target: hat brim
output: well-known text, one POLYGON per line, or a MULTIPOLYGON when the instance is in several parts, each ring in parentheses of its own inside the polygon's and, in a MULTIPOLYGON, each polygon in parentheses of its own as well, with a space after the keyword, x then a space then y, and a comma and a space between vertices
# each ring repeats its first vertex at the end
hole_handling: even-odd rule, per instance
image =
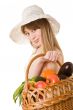
POLYGON ((29 23, 38 19, 46 18, 50 24, 52 28, 54 33, 57 34, 58 33, 60 28, 60 24, 55 20, 57 19, 55 19, 49 15, 48 15, 42 14, 44 15, 32 16, 26 19, 28 20, 24 21, 23 21, 19 23, 16 27, 14 27, 10 33, 10 37, 14 42, 19 43, 19 44, 28 42, 28 41, 23 33, 22 34, 21 27, 23 25, 25 25, 29 23))

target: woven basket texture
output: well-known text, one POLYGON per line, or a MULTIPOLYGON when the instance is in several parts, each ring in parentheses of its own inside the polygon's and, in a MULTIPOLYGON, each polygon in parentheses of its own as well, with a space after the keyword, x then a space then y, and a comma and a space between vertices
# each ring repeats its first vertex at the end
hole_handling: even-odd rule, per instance
MULTIPOLYGON (((28 83, 28 75, 30 66, 35 59, 42 56, 42 54, 39 55, 34 57, 30 62, 27 68, 26 73, 26 79, 25 77, 26 81, 25 82, 26 88, 25 85, 22 93, 22 110, 73 110, 73 78, 71 78, 71 77, 64 80, 59 81, 59 82, 52 85, 47 85, 47 87, 43 89, 44 88, 36 88, 31 85, 28 89, 28 85, 27 87, 28 83)), ((60 63, 59 65, 61 66, 60 63)))
POLYGON ((28 91, 27 94, 23 91, 22 96, 23 96, 22 107, 23 110, 73 110, 73 78, 68 78, 68 79, 61 81, 60 82, 55 84, 51 86, 48 86, 44 89, 39 89, 39 88, 37 89, 31 86, 28 91))

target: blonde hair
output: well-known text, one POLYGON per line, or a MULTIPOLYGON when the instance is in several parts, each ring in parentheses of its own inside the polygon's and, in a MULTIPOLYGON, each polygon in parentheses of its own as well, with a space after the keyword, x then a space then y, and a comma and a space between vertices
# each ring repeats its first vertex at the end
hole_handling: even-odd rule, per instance
POLYGON ((21 30, 24 34, 25 32, 24 31, 26 26, 28 29, 36 29, 40 28, 41 30, 42 37, 43 47, 43 53, 47 53, 45 52, 57 49, 61 50, 61 49, 58 43, 52 28, 50 24, 47 19, 44 18, 40 19, 39 19, 29 23, 25 25, 21 26, 21 30))

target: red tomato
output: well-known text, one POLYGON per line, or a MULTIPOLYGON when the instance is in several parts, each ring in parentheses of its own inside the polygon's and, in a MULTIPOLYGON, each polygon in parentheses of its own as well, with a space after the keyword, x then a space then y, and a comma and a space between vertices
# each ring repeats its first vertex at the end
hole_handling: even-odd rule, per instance
POLYGON ((45 88, 47 86, 46 82, 42 81, 39 81, 35 83, 35 87, 38 88, 45 88))
POLYGON ((48 76, 47 77, 46 83, 55 83, 60 81, 59 77, 55 74, 52 74, 48 76))

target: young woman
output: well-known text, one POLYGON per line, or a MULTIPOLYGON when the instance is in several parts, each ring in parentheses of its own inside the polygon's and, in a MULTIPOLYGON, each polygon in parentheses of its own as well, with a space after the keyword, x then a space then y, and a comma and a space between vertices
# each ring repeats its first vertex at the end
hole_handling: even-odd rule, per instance
POLYGON ((33 57, 37 55, 42 53, 43 54, 45 55, 38 58, 34 61, 33 62, 30 67, 29 72, 29 78, 33 78, 31 77, 41 75, 42 71, 46 70, 47 69, 53 69, 57 74, 60 68, 59 63, 58 65, 57 61, 61 63, 62 64, 64 63, 63 58, 63 54, 61 49, 56 39, 55 35, 59 30, 59 23, 53 18, 49 15, 46 15, 41 8, 35 5, 28 7, 25 9, 23 14, 23 18, 22 22, 11 31, 11 37, 14 41, 18 42, 22 42, 24 39, 28 39, 33 47, 34 48, 36 49, 32 56, 33 57))

